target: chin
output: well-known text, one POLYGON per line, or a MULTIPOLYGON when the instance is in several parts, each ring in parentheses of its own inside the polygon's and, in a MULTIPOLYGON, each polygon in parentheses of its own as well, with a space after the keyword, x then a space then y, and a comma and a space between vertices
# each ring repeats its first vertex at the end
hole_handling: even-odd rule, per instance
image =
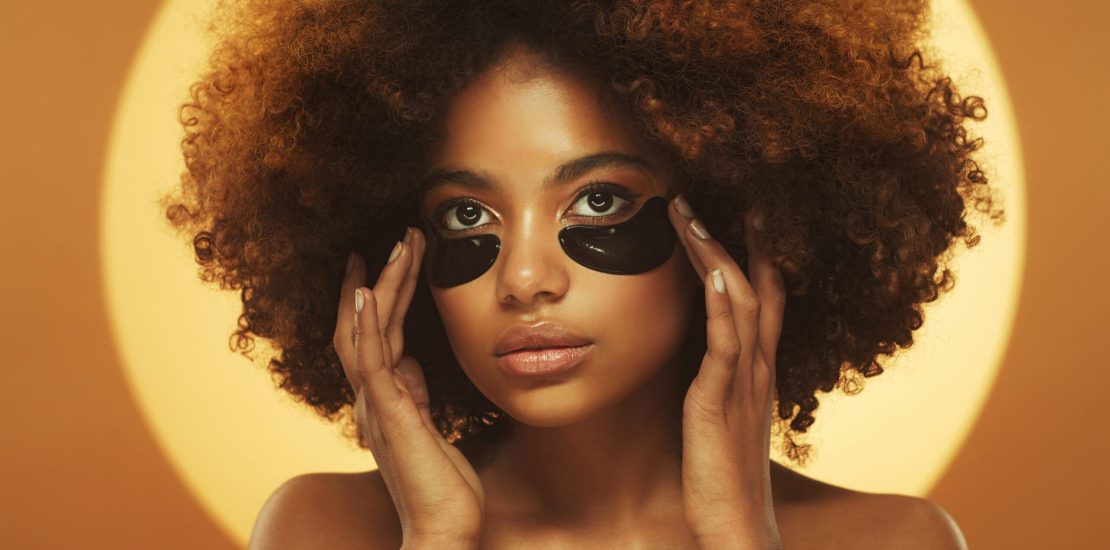
POLYGON ((587 420, 612 407, 622 403, 664 374, 665 362, 656 364, 657 358, 667 356, 664 350, 649 349, 646 357, 641 346, 638 354, 633 346, 618 355, 622 359, 616 360, 596 348, 597 353, 571 371, 548 378, 529 379, 517 377, 504 372, 492 363, 481 365, 482 376, 476 377, 474 372, 467 370, 467 375, 483 394, 518 423, 537 428, 556 428, 570 426, 587 420))
POLYGON ((596 403, 591 407, 590 396, 577 389, 573 389, 574 382, 565 382, 559 383, 538 383, 530 389, 500 396, 498 406, 517 422, 528 426, 540 428, 555 428, 573 425, 587 419, 597 411, 596 403))
POLYGON ((482 374, 476 377, 473 370, 464 367, 464 371, 481 393, 516 421, 529 426, 553 428, 571 425, 586 419, 595 412, 604 396, 590 390, 589 378, 584 376, 592 362, 586 361, 573 372, 546 378, 519 378, 501 371, 493 362, 483 363, 480 368, 482 374))

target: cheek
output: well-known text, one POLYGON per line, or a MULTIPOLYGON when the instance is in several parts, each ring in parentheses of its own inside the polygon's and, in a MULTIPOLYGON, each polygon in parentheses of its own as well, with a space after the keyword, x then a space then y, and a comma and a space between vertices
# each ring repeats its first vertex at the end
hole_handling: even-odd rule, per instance
POLYGON ((432 289, 433 298, 440 315, 444 329, 453 352, 461 364, 465 365, 492 352, 492 348, 485 347, 494 345, 497 329, 488 320, 493 318, 492 313, 486 310, 490 305, 487 299, 478 299, 489 294, 474 291, 468 285, 446 289, 432 289))
POLYGON ((660 367, 680 349, 688 330, 694 295, 691 285, 696 285, 684 271, 686 258, 677 254, 653 272, 635 276, 605 279, 605 287, 592 290, 591 311, 600 316, 594 324, 605 332, 598 339, 604 338, 606 351, 614 362, 635 366, 637 370, 652 371, 660 367))

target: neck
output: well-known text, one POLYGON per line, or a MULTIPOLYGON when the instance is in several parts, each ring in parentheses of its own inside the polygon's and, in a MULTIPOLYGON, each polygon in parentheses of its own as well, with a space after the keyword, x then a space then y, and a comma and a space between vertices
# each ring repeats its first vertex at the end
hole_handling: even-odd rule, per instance
POLYGON ((674 364, 626 398, 577 423, 553 428, 528 426, 510 419, 508 434, 495 456, 481 474, 488 495, 493 494, 491 512, 526 516, 588 527, 593 523, 616 525, 642 521, 649 516, 681 514, 675 503, 681 504, 681 394, 675 390, 679 384, 679 369, 674 364))

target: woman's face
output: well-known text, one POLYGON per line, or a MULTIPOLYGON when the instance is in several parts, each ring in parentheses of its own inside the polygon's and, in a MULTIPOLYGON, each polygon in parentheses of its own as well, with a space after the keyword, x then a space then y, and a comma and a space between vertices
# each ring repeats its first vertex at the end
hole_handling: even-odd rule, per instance
MULTIPOLYGON (((670 168, 662 164, 663 156, 641 140, 627 122, 606 109, 588 83, 566 73, 532 69, 528 52, 520 49, 468 85, 453 101, 446 119, 446 140, 428 174, 453 173, 455 177, 433 177, 421 198, 421 214, 435 223, 443 239, 490 235, 500 238, 495 261, 477 277, 453 286, 430 286, 449 340, 460 366, 480 391, 520 423, 547 428, 572 424, 635 392, 673 363, 685 337, 697 278, 680 244, 676 243, 661 265, 639 273, 606 273, 574 261, 560 244, 560 230, 570 225, 612 226, 630 220, 650 197, 672 198, 670 168), (500 336, 512 325, 530 326, 545 322, 558 324, 590 342, 575 369, 547 377, 521 376, 500 368, 495 352, 500 336), (565 179, 555 178, 564 164, 600 153, 619 153, 618 161, 599 164, 565 179), (586 187, 600 182, 608 185, 585 192, 586 187)), ((430 251, 436 235, 426 234, 430 251)))

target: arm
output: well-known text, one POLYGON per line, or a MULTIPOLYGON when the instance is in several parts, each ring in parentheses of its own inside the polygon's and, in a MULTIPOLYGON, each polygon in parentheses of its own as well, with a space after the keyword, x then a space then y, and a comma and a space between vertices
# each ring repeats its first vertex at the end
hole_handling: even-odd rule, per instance
POLYGON ((746 215, 746 246, 750 257, 749 273, 745 273, 720 243, 710 236, 680 194, 674 198, 667 212, 694 268, 703 279, 707 320, 706 332, 707 352, 687 392, 682 411, 682 477, 684 509, 688 528, 702 550, 741 548, 756 550, 781 550, 782 544, 773 505, 769 455, 772 409, 776 384, 776 352, 781 331, 786 299, 783 277, 759 242, 756 215, 750 210, 746 215))

